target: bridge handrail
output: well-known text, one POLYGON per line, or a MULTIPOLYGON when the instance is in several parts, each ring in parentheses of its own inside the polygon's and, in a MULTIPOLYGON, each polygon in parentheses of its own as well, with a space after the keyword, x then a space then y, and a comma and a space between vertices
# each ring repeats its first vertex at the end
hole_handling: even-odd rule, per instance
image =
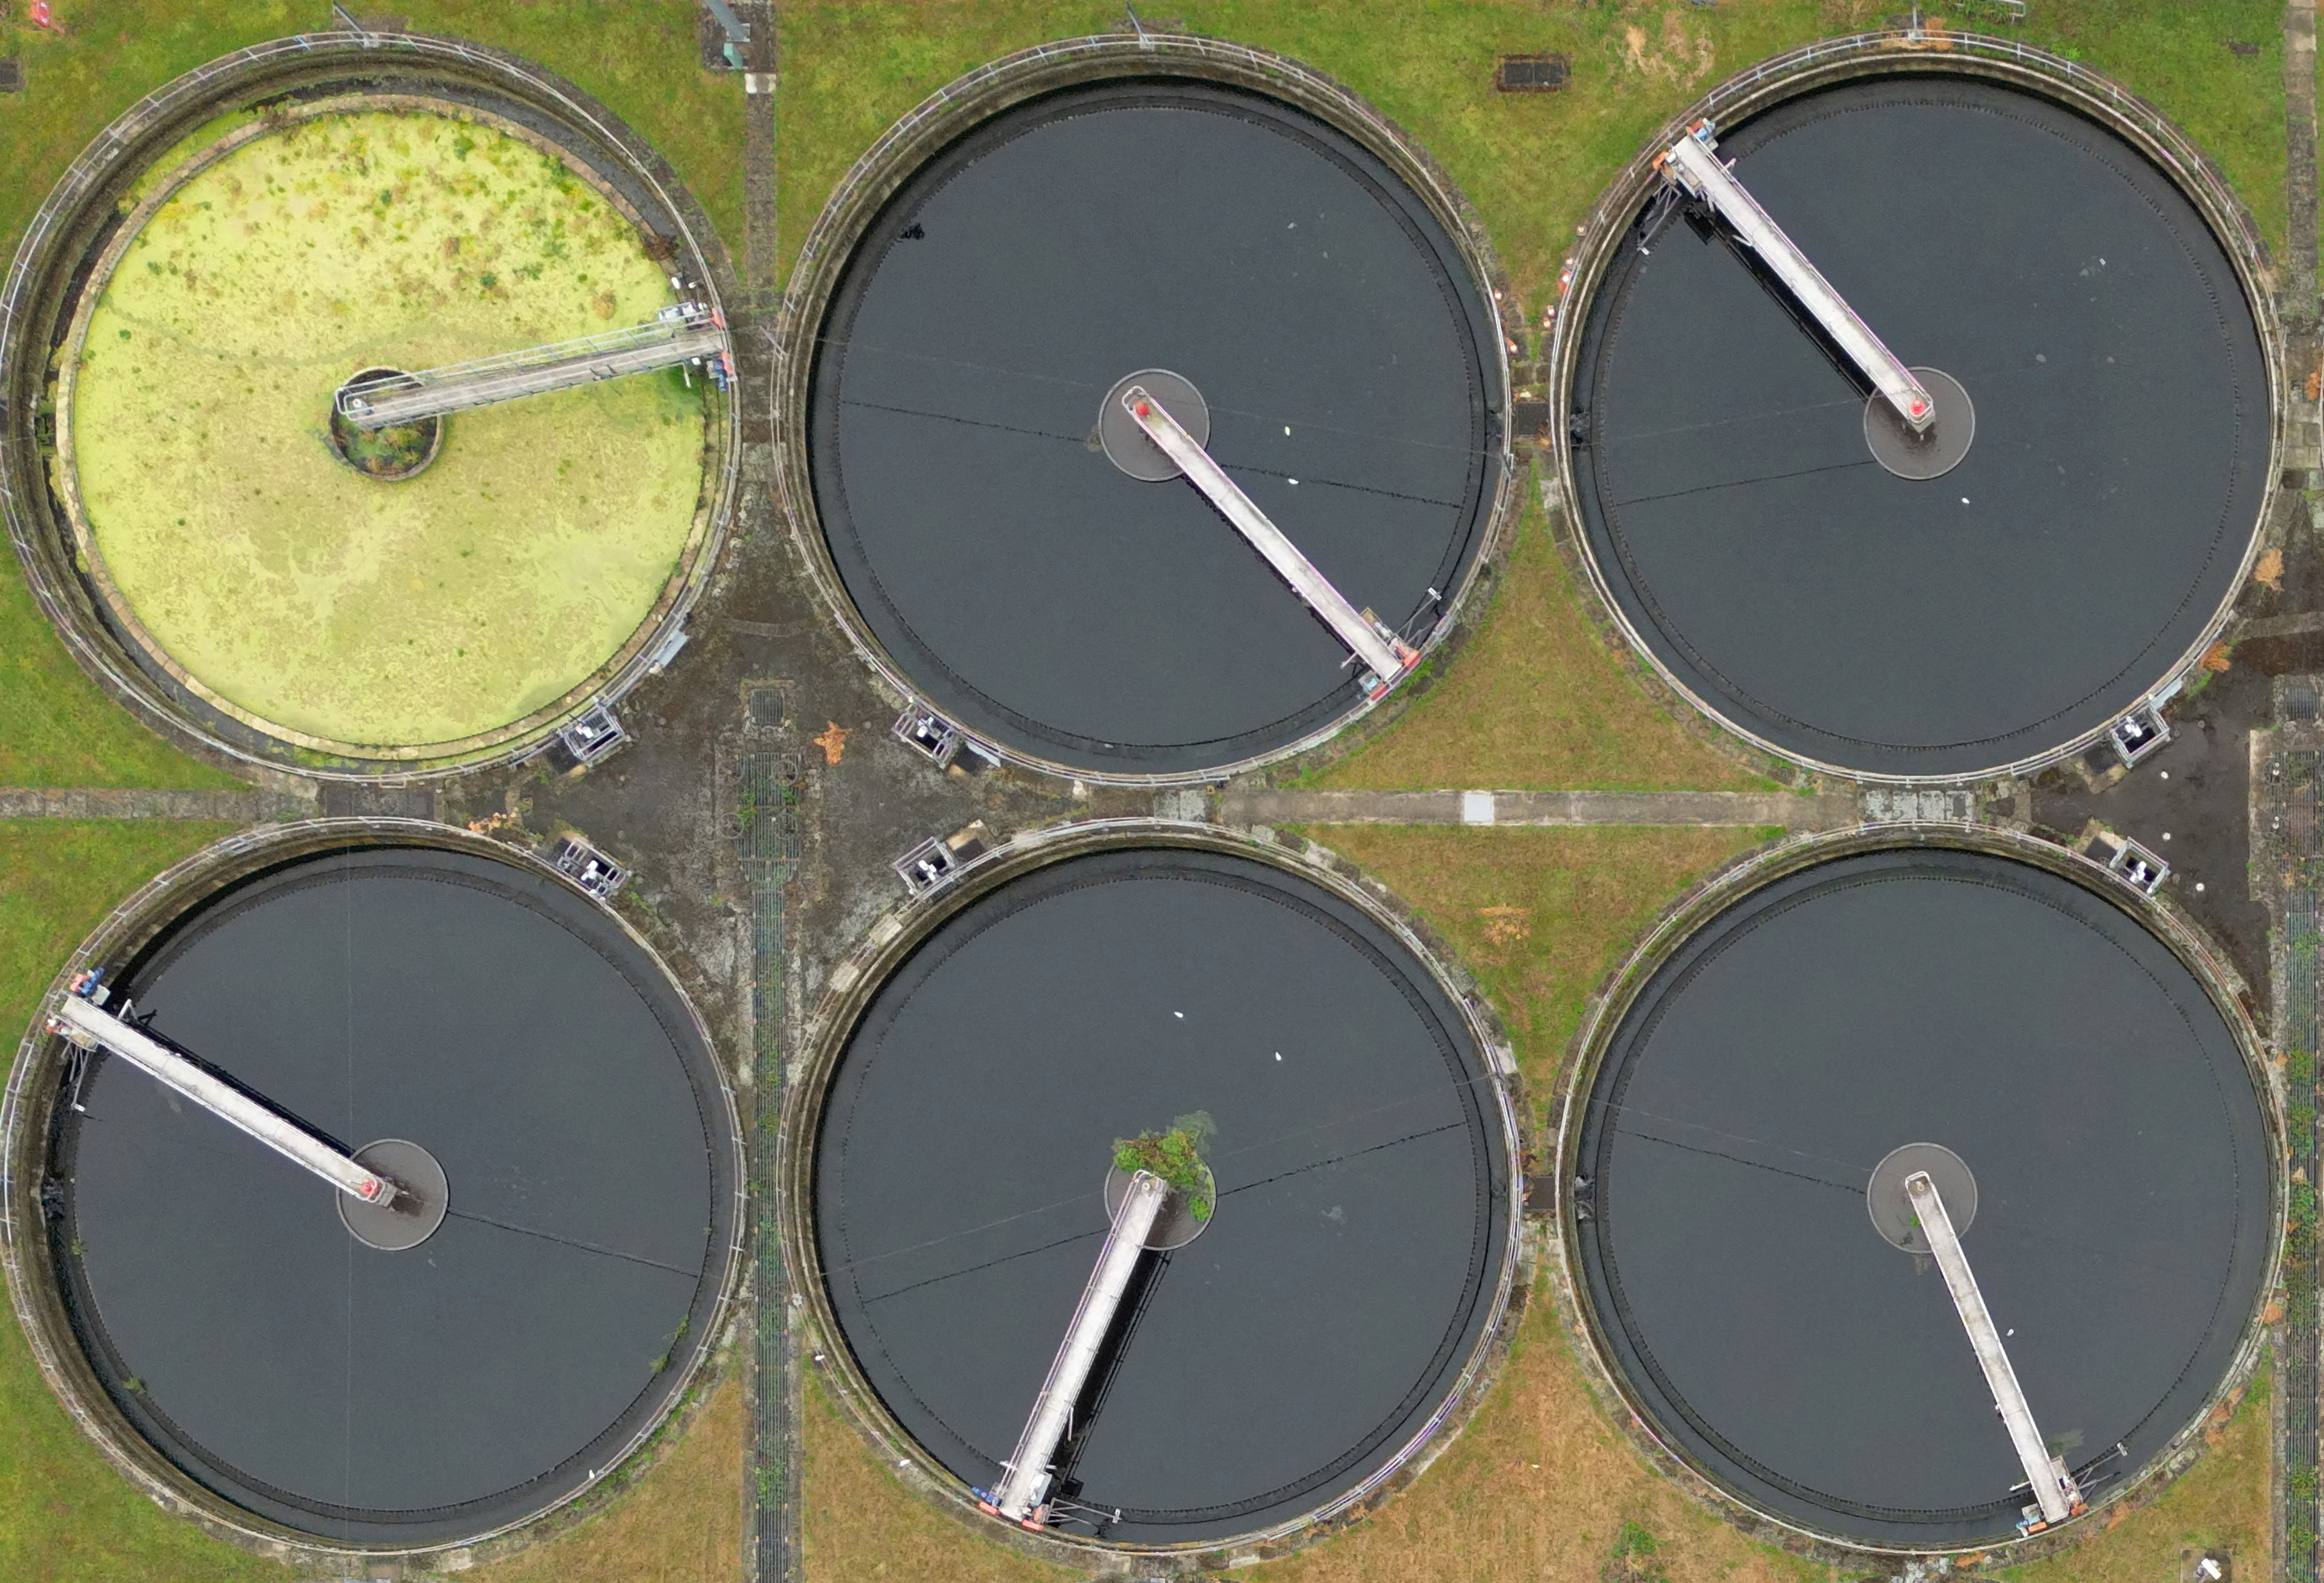
POLYGON ((712 316, 706 309, 679 318, 651 320, 617 329, 413 372, 385 374, 350 382, 342 389, 340 399, 343 412, 348 399, 379 391, 427 387, 505 371, 519 371, 583 357, 609 354, 672 339, 694 331, 713 327, 712 316))

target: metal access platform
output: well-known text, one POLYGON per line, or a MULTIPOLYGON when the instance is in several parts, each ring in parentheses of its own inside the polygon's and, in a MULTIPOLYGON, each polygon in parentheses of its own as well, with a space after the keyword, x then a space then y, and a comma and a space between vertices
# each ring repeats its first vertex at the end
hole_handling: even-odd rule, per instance
POLYGON ((1247 496, 1172 414, 1141 385, 1133 384, 1122 391, 1120 401, 1148 437, 1369 669, 1362 682, 1368 697, 1383 697, 1395 680, 1419 660, 1419 653, 1369 613, 1358 611, 1278 528, 1247 496))
POLYGON ((1950 1215, 1929 1172, 1918 1171, 1905 1178, 1905 1192, 1962 1321, 1999 1413, 2023 1467, 2037 1505, 2027 1510, 2024 1532, 2034 1532, 2080 1514, 2087 1506, 2083 1492, 2061 1459, 2051 1456, 1972 1272, 1950 1215))
POLYGON ((94 973, 77 975, 68 993, 59 997, 48 1023, 51 1031, 83 1049, 103 1049, 148 1073, 172 1091, 229 1124, 363 1204, 383 1208, 395 1203, 399 1189, 385 1177, 373 1173, 340 1148, 224 1080, 101 1005, 106 993, 94 973))
POLYGON ((339 391, 336 404, 342 418, 361 429, 374 430, 507 400, 699 361, 724 389, 734 376, 724 317, 703 304, 690 303, 666 310, 656 319, 622 329, 414 373, 399 373, 348 383, 339 391))
POLYGON ((1925 432, 1936 419, 1936 406, 1929 391, 1871 330, 1716 155, 1715 124, 1705 119, 1655 161, 1665 180, 1710 209, 1738 240, 1750 249, 1914 434, 1925 432))
POLYGON ((1139 1170, 1130 1181, 1061 1346, 1040 1388, 1024 1430, 994 1491, 977 1491, 981 1509, 1037 1532, 1046 1527, 1054 1459, 1070 1427, 1073 1410, 1085 1386, 1133 1274, 1168 1197, 1169 1186, 1153 1173, 1139 1170))

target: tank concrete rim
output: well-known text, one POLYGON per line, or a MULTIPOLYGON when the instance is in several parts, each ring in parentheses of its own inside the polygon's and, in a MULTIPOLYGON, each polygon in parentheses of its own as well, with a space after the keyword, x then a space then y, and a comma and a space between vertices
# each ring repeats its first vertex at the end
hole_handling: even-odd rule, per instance
POLYGON ((1219 853, 1257 861, 1316 886, 1360 910, 1410 953, 1456 1008, 1492 1083, 1511 1200, 1494 1293, 1472 1349, 1433 1417, 1360 1485, 1296 1517, 1234 1538, 1157 1545, 1110 1542, 1045 1530, 1036 1542, 1040 1553, 1065 1564, 1087 1567, 1104 1558, 1163 1555, 1213 1558, 1218 1566, 1258 1545, 1300 1535, 1364 1503, 1450 1445, 1480 1404, 1481 1380, 1508 1345, 1531 1250, 1525 1231, 1522 1162, 1527 1142, 1512 1093, 1516 1068, 1505 1037, 1480 996, 1463 990, 1438 952, 1377 896, 1315 857, 1213 827, 1136 818, 1070 823, 1019 836, 980 858, 942 891, 904 904, 882 917, 828 976, 821 1000, 799 1031, 803 1064, 787 1085, 778 1141, 779 1206, 787 1278, 820 1339, 810 1347, 824 1379, 858 1431, 936 1491, 965 1519, 980 1521, 975 1496, 897 1424, 854 1363, 825 1292, 813 1213, 816 1142, 828 1091, 854 1030, 879 989, 919 944, 956 914, 1010 880, 1080 855, 1140 848, 1219 853))
MULTIPOLYGON (((656 603, 621 648, 566 695, 510 723, 449 742, 388 745, 331 741, 259 720, 198 688, 136 632, 116 630, 118 607, 75 563, 76 532, 51 495, 33 419, 49 393, 48 354, 82 313, 81 269, 96 253, 117 253, 128 228, 114 225, 115 204, 151 164, 188 133, 222 114, 296 90, 317 95, 389 71, 497 94, 570 130, 589 154, 556 143, 555 152, 570 165, 602 161, 651 198, 715 308, 731 292, 723 253, 694 199, 645 141, 580 89, 516 57, 462 41, 416 34, 359 35, 298 35, 243 50, 176 78, 117 117, 66 170, 26 232, 0 296, 0 385, 20 414, 0 428, 0 506, 39 604, 85 671, 148 722, 213 753, 329 780, 445 775, 522 757, 590 708, 620 696, 641 678, 706 590, 731 519, 739 478, 740 406, 730 398, 705 421, 709 456, 696 521, 656 603)), ((537 144, 552 142, 490 113, 459 106, 537 144)), ((615 193, 617 206, 644 230, 658 231, 615 193)), ((604 192, 612 184, 593 166, 586 178, 604 192)), ((392 106, 397 94, 364 96, 392 106)), ((263 135, 263 122, 242 135, 263 135)))
POLYGON ((846 592, 824 539, 807 454, 806 395, 823 318, 858 244, 881 206, 926 161, 975 124, 1048 91, 1112 78, 1177 77, 1261 93, 1317 117, 1379 158, 1422 198, 1458 250, 1495 325, 1496 346, 1484 373, 1503 416, 1495 481, 1474 555, 1422 653, 1427 658, 1455 640, 1477 583, 1505 558, 1516 530, 1520 478, 1510 446, 1511 342, 1500 272, 1482 225, 1449 178, 1410 136, 1346 87, 1288 57, 1252 47, 1188 35, 1148 33, 1089 37, 1035 46, 989 63, 944 87, 886 131, 841 179, 803 244, 776 332, 772 391, 777 489, 808 581, 860 658, 899 701, 945 718, 990 759, 1086 784, 1162 787, 1210 784, 1312 751, 1379 709, 1409 704, 1413 689, 1398 687, 1383 701, 1363 699, 1296 741, 1244 759, 1203 769, 1151 774, 1090 769, 1045 759, 964 729, 928 703, 875 636, 846 592))
MULTIPOLYGON (((2034 94, 2088 117, 2127 142, 2173 181, 2217 237, 2253 313, 2267 376, 2271 439, 2260 500, 2235 578, 2195 640, 2157 676, 2147 697, 2161 695, 2190 673, 2225 630, 2276 514, 2290 418, 2285 394, 2283 326, 2267 276, 2265 247, 2247 211, 2183 131, 2110 78, 2050 52, 2010 40, 1936 30, 1900 29, 1818 41, 1770 59, 1720 84, 1663 126, 1600 197, 1561 277, 1548 380, 1552 414, 1571 410, 1588 299, 1596 290, 1651 187, 1660 180, 1654 159, 1703 118, 1730 124, 1807 92, 1860 78, 1923 74, 1983 78, 2034 94)), ((1584 533, 1573 527, 1572 536, 1599 611, 1657 679, 1722 732, 1777 762, 1860 784, 1950 786, 2036 773, 2106 741, 2111 721, 2036 754, 1969 772, 1923 777, 1851 768, 1785 748, 1746 728, 1674 673, 1624 612, 1584 533)), ((1545 503, 1572 514, 1578 498, 1571 441, 1560 423, 1553 437, 1554 470, 1543 483, 1545 503)))
POLYGON ((705 1095, 725 1137, 713 1146, 731 1185, 713 1210, 727 1226, 724 1247, 714 1235, 711 1256, 724 1264, 689 1355, 673 1366, 660 1402, 594 1478, 531 1512, 456 1541, 364 1546, 335 1542, 260 1517, 190 1479, 137 1431, 113 1404, 86 1357, 64 1306, 58 1275, 48 1260, 39 1187, 45 1173, 50 1124, 64 1069, 58 1039, 37 1011, 19 1043, 0 1109, 0 1259, 14 1314, 50 1391, 110 1464, 164 1510, 190 1516, 215 1537, 258 1553, 313 1565, 447 1554, 532 1527, 582 1498, 626 1462, 677 1414, 715 1353, 745 1271, 740 1250, 749 1219, 740 1113, 730 1080, 694 997, 666 959, 622 916, 537 856, 462 830, 423 820, 326 817, 232 834, 178 861, 123 901, 85 938, 42 995, 42 1007, 82 971, 131 960, 190 910, 242 879, 295 861, 368 847, 429 848, 499 861, 536 879, 546 877, 610 920, 678 998, 716 1077, 716 1095, 705 1095))
POLYGON ((2265 1340, 2265 1303, 2281 1276, 2284 1238, 2274 1236, 2252 1311, 2241 1321, 2242 1339, 2214 1390, 2148 1462, 2093 1504, 2089 1512, 2034 1538, 1936 1549, 1886 1546, 1817 1528, 1757 1505, 1723 1483, 1663 1432, 1618 1364, 1581 1277, 1577 1227, 1569 1198, 1589 1098, 1609 1048, 1636 999, 1663 966, 1705 925, 1766 885, 1833 860, 1868 853, 1925 849, 1959 851, 2015 860, 2075 883, 2115 907, 2164 943, 2201 984, 2237 1046, 2272 1146, 2268 1194, 2279 1229, 2291 1191, 2281 1096, 2268 1063, 2264 1040, 2237 993, 2235 972, 2205 937, 2171 908, 2081 852, 2002 827, 1893 824, 1797 836, 1737 861, 1668 907, 1596 990, 1569 1047, 1570 1059, 1560 1086, 1554 1151, 1554 1278, 1592 1382, 1623 1404, 1627 1431, 1666 1468, 1679 1469, 1688 1490, 1712 1509, 1849 1556, 1990 1555, 2001 1564, 2019 1564, 2077 1542, 2097 1513, 2119 1510, 2180 1472, 2187 1450, 2222 1401, 2249 1377, 2265 1340))

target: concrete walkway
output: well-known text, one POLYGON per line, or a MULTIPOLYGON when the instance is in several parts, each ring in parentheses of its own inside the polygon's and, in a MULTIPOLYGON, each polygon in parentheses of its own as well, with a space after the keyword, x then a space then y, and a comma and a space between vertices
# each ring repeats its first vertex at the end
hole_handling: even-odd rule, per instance
POLYGON ((1859 805, 1849 796, 1813 796, 1778 793, 1562 791, 1389 791, 1229 790, 1221 796, 1216 817, 1227 824, 1390 824, 1539 826, 1620 825, 1692 826, 1778 826, 1794 831, 1847 827, 1859 822, 1859 805))
POLYGON ((264 789, 169 790, 146 788, 38 787, 0 787, 0 818, 113 819, 147 819, 217 822, 245 824, 315 816, 318 810, 314 796, 264 789))

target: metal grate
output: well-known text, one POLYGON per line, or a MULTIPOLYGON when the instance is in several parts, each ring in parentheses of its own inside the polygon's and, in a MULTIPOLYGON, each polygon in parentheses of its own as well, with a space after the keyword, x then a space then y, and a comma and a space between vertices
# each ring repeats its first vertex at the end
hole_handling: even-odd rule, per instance
POLYGON ((14 59, 0 60, 0 92, 12 93, 21 91, 23 79, 21 62, 14 59))
POLYGON ((597 704, 560 730, 559 740, 576 763, 585 767, 595 764, 631 739, 609 705, 597 704))
POLYGON ((1496 90, 1502 92, 1554 92, 1564 87, 1570 78, 1570 60, 1563 53, 1511 54, 1499 59, 1495 78, 1496 90))
POLYGON ((570 835, 561 838, 550 856, 551 865, 593 896, 609 902, 629 880, 630 871, 586 841, 570 835))

